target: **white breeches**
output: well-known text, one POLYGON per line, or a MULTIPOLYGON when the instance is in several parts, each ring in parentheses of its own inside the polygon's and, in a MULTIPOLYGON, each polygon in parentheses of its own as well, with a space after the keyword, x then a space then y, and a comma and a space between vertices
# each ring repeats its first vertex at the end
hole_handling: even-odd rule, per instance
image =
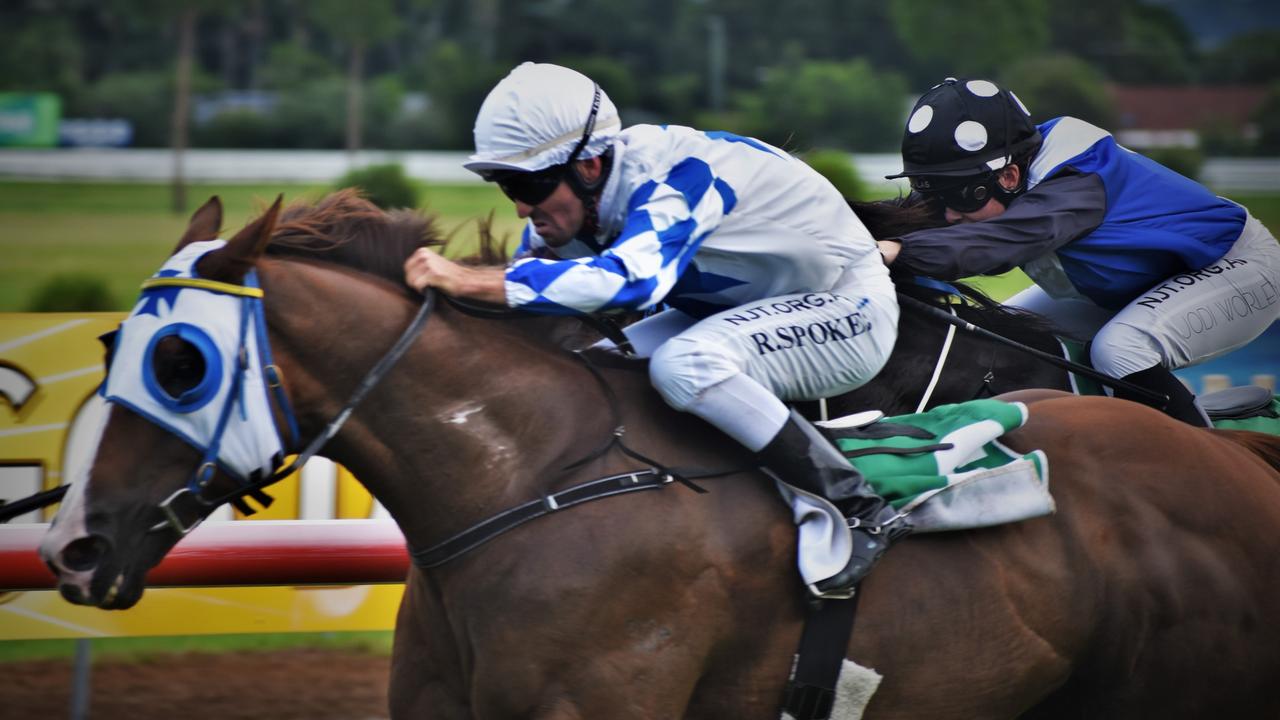
POLYGON ((626 332, 640 354, 651 356, 650 375, 654 386, 672 407, 699 415, 755 451, 767 444, 786 421, 788 411, 782 401, 810 400, 846 392, 864 384, 882 369, 895 344, 898 313, 897 298, 888 282, 872 291, 860 286, 841 286, 829 291, 788 295, 760 300, 698 321, 678 311, 668 310, 631 326, 626 332))
POLYGON ((1200 270, 1175 275, 1147 291, 1116 313, 1081 299, 1058 300, 1034 286, 1017 294, 1005 304, 1026 309, 1049 317, 1066 332, 1080 339, 1092 339, 1091 360, 1096 370, 1118 378, 1159 365, 1174 370, 1203 362, 1244 346, 1265 331, 1280 315, 1280 245, 1261 223, 1250 215, 1237 242, 1220 260, 1200 270))

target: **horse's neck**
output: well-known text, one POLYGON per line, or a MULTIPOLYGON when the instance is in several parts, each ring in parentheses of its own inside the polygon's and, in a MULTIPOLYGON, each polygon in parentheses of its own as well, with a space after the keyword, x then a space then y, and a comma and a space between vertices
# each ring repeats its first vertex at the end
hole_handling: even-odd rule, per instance
MULTIPOLYGON (((905 308, 900 317, 897 342, 885 370, 865 385, 828 403, 829 413, 843 414, 876 408, 892 415, 914 412, 927 396, 927 407, 970 400, 1010 390, 1031 387, 1070 389, 1066 374, 1052 365, 970 332, 955 330, 942 321, 905 308)), ((1016 341, 1049 352, 1056 352, 1058 340, 1050 333, 1036 328, 1018 328, 1006 321, 993 329, 1016 341)), ((960 317, 984 328, 991 324, 991 315, 963 305, 956 311, 960 317)))
MULTIPOLYGON (((424 546, 485 516, 530 499, 532 484, 555 482, 556 470, 609 437, 609 411, 586 365, 506 321, 474 319, 440 306, 416 343, 359 407, 322 453, 349 468, 396 518, 412 545, 424 546), (577 437, 584 427, 594 429, 599 437, 577 437)), ((415 308, 379 288, 324 286, 337 281, 324 277, 306 280, 308 313, 290 313, 278 307, 270 321, 284 355, 289 356, 289 379, 294 387, 304 438, 313 437, 342 407, 350 393, 411 320, 415 308)))

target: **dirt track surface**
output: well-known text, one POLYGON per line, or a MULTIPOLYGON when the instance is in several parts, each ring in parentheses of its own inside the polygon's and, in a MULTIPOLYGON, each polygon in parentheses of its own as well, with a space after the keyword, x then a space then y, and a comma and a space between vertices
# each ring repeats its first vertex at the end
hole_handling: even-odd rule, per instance
MULTIPOLYGON (((164 655, 141 661, 115 662, 108 660, 94 662, 91 673, 92 693, 89 716, 90 720, 240 720, 259 719, 370 720, 387 717, 386 690, 390 661, 389 656, 322 649, 297 649, 266 652, 164 655)), ((70 712, 72 660, 0 663, 0 718, 67 718, 70 712)))

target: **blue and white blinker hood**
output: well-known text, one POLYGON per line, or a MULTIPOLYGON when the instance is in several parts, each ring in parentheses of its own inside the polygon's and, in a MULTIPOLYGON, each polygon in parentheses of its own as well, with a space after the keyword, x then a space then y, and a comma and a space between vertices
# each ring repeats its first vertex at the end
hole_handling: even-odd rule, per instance
POLYGON ((298 438, 296 423, 280 383, 278 369, 272 364, 263 311, 262 296, 254 270, 247 273, 242 286, 201 279, 194 268, 201 257, 226 245, 221 239, 188 244, 168 260, 152 278, 144 283, 140 299, 116 336, 108 374, 100 390, 105 400, 125 407, 174 434, 201 452, 204 459, 187 487, 197 494, 211 478, 214 465, 244 484, 271 474, 281 464, 286 446, 273 417, 270 394, 274 393, 288 424, 293 442, 298 438), (179 397, 170 396, 156 379, 153 352, 159 340, 173 335, 192 344, 204 359, 205 376, 179 397))

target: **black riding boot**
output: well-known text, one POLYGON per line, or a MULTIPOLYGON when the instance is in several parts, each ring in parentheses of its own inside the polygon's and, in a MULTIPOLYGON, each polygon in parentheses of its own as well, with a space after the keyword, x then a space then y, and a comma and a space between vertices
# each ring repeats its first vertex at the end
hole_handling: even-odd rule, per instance
POLYGON ((793 409, 787 422, 775 437, 759 454, 761 461, 785 483, 828 500, 849 520, 852 531, 853 553, 847 566, 833 577, 817 583, 814 589, 821 597, 838 598, 851 597, 854 586, 866 576, 871 567, 886 550, 891 542, 911 531, 911 524, 872 490, 861 474, 819 430, 793 409))
POLYGON ((1120 378, 1140 387, 1167 395, 1170 399, 1166 407, 1160 407, 1147 398, 1116 388, 1114 392, 1115 397, 1145 404, 1161 410, 1171 417, 1197 427, 1212 427, 1207 416, 1196 401, 1195 395, 1169 370, 1160 364, 1144 370, 1120 378))

